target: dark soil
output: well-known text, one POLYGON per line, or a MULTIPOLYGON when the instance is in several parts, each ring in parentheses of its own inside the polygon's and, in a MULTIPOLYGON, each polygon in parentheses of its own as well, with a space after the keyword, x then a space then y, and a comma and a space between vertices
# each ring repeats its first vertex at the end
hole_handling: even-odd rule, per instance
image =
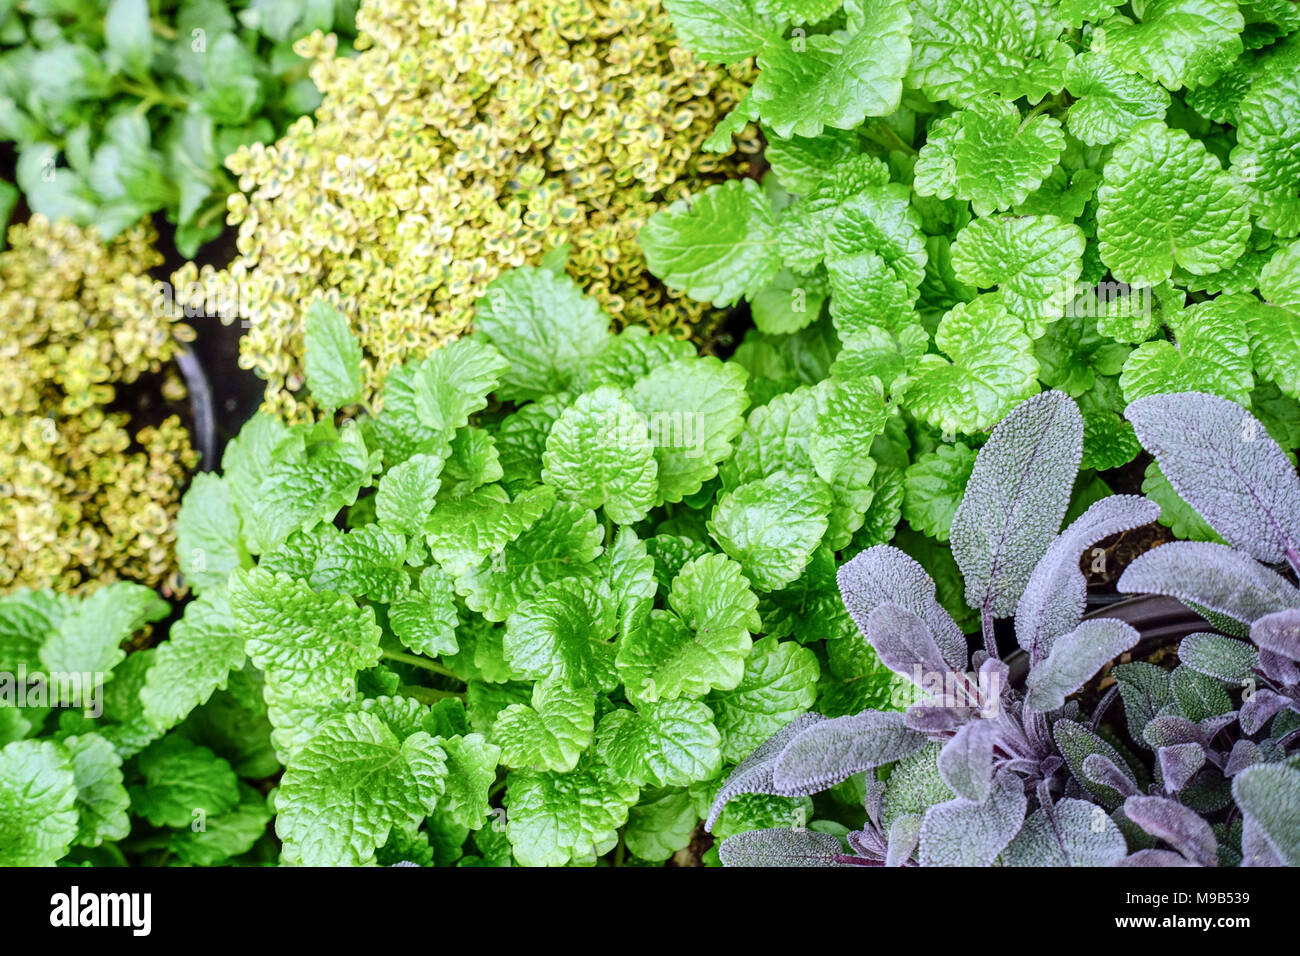
POLYGON ((715 840, 713 836, 704 830, 703 824, 699 824, 693 832, 688 846, 679 851, 664 864, 665 867, 704 867, 703 855, 714 845, 715 840))

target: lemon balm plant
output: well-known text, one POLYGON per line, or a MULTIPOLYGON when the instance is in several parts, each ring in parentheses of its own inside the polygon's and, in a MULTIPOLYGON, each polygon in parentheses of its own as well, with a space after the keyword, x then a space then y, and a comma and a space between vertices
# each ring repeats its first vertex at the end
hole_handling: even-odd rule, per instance
MULTIPOLYGON (((183 720, 237 673, 260 674, 274 753, 285 769, 274 801, 284 862, 328 864, 464 862, 545 865, 589 863, 613 851, 615 859, 655 862, 685 848, 726 768, 782 724, 816 704, 833 713, 889 703, 894 681, 872 654, 844 642, 852 623, 833 602, 835 552, 889 537, 899 517, 887 494, 874 518, 871 446, 890 416, 880 392, 827 379, 793 388, 752 412, 745 366, 698 355, 689 343, 634 327, 613 335, 609 316, 566 277, 557 259, 547 267, 514 269, 495 280, 475 310, 477 333, 392 370, 368 415, 290 425, 258 414, 226 448, 221 474, 199 474, 182 503, 177 550, 185 578, 198 595, 148 666, 140 695, 144 720, 163 730, 183 720)), ((352 405, 365 393, 361 348, 341 313, 320 298, 306 312, 305 370, 313 401, 326 410, 352 405)), ((739 806, 724 824, 741 830, 810 810, 795 800, 739 806)))
MULTIPOLYGON (((666 0, 681 41, 706 62, 729 63, 755 58, 759 73, 743 103, 717 128, 718 143, 751 121, 760 124, 770 171, 762 183, 725 183, 658 213, 640 234, 648 265, 669 287, 720 306, 746 301, 760 330, 779 341, 828 314, 842 344, 841 365, 878 378, 920 424, 955 438, 944 449, 920 449, 908 473, 909 521, 940 542, 958 496, 945 495, 946 511, 931 506, 936 488, 961 489, 980 436, 1020 401, 1048 386, 1077 400, 1085 422, 1083 469, 1090 473, 1124 466, 1140 452, 1122 407, 1147 395, 1195 388, 1247 406, 1285 449, 1300 447, 1300 271, 1300 70, 1300 15, 1293 4, 1212 2, 1059 3, 1046 0, 853 0, 792 4, 761 0, 666 0)), ((1162 505, 1161 521, 1185 537, 1215 539, 1152 464, 1143 489, 1162 505)))

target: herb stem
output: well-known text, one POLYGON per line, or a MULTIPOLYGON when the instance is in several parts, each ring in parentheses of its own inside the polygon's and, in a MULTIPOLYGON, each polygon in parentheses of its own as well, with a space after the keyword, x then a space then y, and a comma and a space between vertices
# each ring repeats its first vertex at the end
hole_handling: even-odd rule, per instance
POLYGON ((403 685, 398 688, 400 694, 414 698, 425 704, 433 704, 445 699, 456 699, 465 700, 465 692, 441 690, 413 685, 403 685))
POLYGON ((1285 548, 1285 556, 1288 563, 1299 579, 1300 577, 1300 552, 1297 552, 1296 548, 1289 546, 1285 548))
POLYGON ((981 607, 981 618, 982 630, 986 651, 992 659, 999 659, 994 630, 994 623, 990 608, 987 602, 981 607))
POLYGON ((868 138, 887 149, 899 150, 913 156, 918 156, 918 151, 899 136, 900 135, 885 123, 874 123, 867 132, 868 138))
POLYGON ((381 658, 408 664, 455 680, 462 683, 461 679, 451 670, 435 662, 419 656, 396 651, 381 650, 381 658))

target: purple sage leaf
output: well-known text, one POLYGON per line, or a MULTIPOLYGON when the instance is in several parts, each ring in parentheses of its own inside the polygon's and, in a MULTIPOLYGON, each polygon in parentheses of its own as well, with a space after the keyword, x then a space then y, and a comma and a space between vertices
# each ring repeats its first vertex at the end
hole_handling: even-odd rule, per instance
POLYGON ((1237 403, 1200 391, 1148 396, 1131 403, 1125 411, 1143 447, 1152 453, 1175 491, 1228 542, 1265 562, 1278 564, 1300 548, 1300 479, 1284 453, 1259 422, 1237 403))
POLYGON ((1146 832, 1164 841, 1188 859, 1202 866, 1216 866, 1218 861, 1218 844, 1210 825, 1194 811, 1168 798, 1152 796, 1131 796, 1124 802, 1125 815, 1146 832))

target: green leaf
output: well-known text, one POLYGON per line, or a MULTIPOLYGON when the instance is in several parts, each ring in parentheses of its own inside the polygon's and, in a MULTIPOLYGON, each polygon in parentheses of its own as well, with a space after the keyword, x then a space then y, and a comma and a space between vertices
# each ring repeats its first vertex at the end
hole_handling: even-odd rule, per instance
POLYGON ((984 216, 1022 203, 1051 173, 1066 146, 1065 135, 1057 118, 1044 114, 1022 118, 1017 107, 1007 99, 979 100, 934 128, 917 161, 915 189, 919 195, 970 200, 977 215, 984 216))
POLYGON ((901 96, 902 80, 910 59, 911 18, 905 0, 849 0, 850 29, 768 43, 758 56, 759 76, 750 94, 762 120, 780 136, 818 136, 826 126, 854 130, 869 116, 884 116, 897 111, 901 96))
POLYGON ((310 582, 313 588, 367 597, 384 605, 395 601, 409 590, 409 579, 405 570, 407 544, 404 536, 373 525, 366 525, 341 534, 331 535, 323 542, 312 568, 310 582))
POLYGON ((364 712, 336 714, 323 720, 314 735, 285 770, 276 801, 277 812, 276 831, 284 843, 284 861, 311 866, 364 865, 373 859, 375 848, 384 846, 393 830, 413 832, 433 810, 444 790, 448 773, 446 752, 427 732, 419 731, 400 739, 377 715, 364 712))
POLYGON ((1294 185, 1300 174, 1300 131, 1293 120, 1300 108, 1300 79, 1294 67, 1271 72, 1252 86, 1236 109, 1237 141, 1230 155, 1233 169, 1238 171, 1242 187, 1260 224, 1282 237, 1291 237, 1300 233, 1300 199, 1294 185))
POLYGON ((856 131, 831 128, 812 138, 795 135, 786 138, 770 136, 764 155, 781 184, 789 191, 801 195, 810 193, 827 178, 828 171, 844 160, 859 155, 861 151, 860 138, 856 131))
POLYGON ((591 509, 603 508, 610 519, 619 524, 632 524, 643 519, 655 501, 657 489, 657 466, 646 422, 616 387, 603 386, 582 396, 558 418, 547 440, 543 463, 542 479, 556 488, 559 495, 591 509))
POLYGON ((714 689, 727 690, 736 687, 743 678, 745 660, 752 646, 750 632, 759 630, 761 623, 755 610, 758 603, 739 567, 724 555, 713 553, 689 560, 673 580, 668 600, 671 610, 652 610, 644 625, 624 636, 617 649, 616 666, 630 700, 651 702, 686 697, 700 697, 714 689))
POLYGON ((497 553, 457 577, 456 587, 468 606, 491 621, 504 621, 527 601, 541 593, 549 584, 568 578, 590 581, 597 573, 594 561, 601 551, 602 530, 593 512, 574 503, 560 501, 497 553))
POLYGON ((665 789, 652 792, 630 811, 624 837, 627 847, 636 857, 651 862, 663 862, 689 845, 699 819, 689 792, 677 789, 665 789))
POLYGON ((713 723, 711 710, 702 702, 677 699, 643 703, 636 710, 616 709, 606 715, 597 727, 595 749, 596 756, 621 777, 638 786, 681 786, 713 777, 721 767, 721 738, 713 723))
POLYGON ((57 631, 48 637, 40 651, 40 661, 47 673, 107 674, 126 656, 119 645, 147 624, 165 618, 170 612, 169 606, 150 589, 131 582, 118 581, 105 585, 89 597, 81 601, 62 617, 57 631))
POLYGON ((397 367, 385 379, 382 395, 382 413, 370 422, 385 461, 391 464, 404 461, 423 451, 445 459, 454 433, 466 426, 471 415, 485 407, 488 395, 496 389, 511 365, 501 354, 480 337, 466 337, 441 347, 424 360, 397 367))
POLYGON ((500 748, 490 743, 479 733, 463 736, 455 736, 441 741, 446 757, 445 791, 437 802, 438 813, 447 815, 459 825, 475 830, 481 827, 489 815, 489 791, 496 778, 496 768, 501 756, 500 748))
POLYGON ((755 54, 774 38, 775 32, 755 13, 754 0, 665 0, 663 5, 669 13, 678 37, 683 45, 705 61, 732 63, 755 54))
POLYGON ((1125 363, 1120 382, 1126 402, 1130 403, 1142 397, 1166 392, 1205 391, 1248 405, 1253 384, 1250 338, 1232 297, 1199 303, 1168 318, 1176 342, 1154 341, 1137 346, 1125 363))
POLYGON ((779 589, 799 577, 828 527, 827 516, 833 504, 829 488, 820 479, 795 472, 778 471, 763 479, 747 483, 721 495, 708 524, 709 532, 728 555, 737 561, 757 588, 766 591, 779 589))
POLYGON ((234 572, 231 579, 230 602, 250 660, 265 672, 267 709, 275 729, 273 740, 282 756, 294 750, 313 734, 315 727, 314 708, 355 697, 357 672, 374 666, 380 661, 379 630, 370 607, 358 607, 352 598, 328 592, 316 593, 305 583, 258 569, 234 572))
POLYGON ((1103 36, 1094 37, 1094 48, 1101 46, 1107 56, 1127 72, 1139 73, 1171 90, 1205 85, 1215 79, 1242 51, 1241 33, 1244 23, 1237 4, 1231 0, 1147 0, 1132 5, 1141 22, 1129 23, 1117 18, 1106 23, 1103 36))
POLYGON ((241 667, 245 661, 244 638, 239 634, 225 590, 205 593, 186 607, 184 617, 172 627, 168 640, 159 645, 139 697, 145 717, 158 729, 167 729, 184 719, 194 708, 206 702, 215 690, 225 688, 229 673, 241 667))
POLYGON ((755 643, 745 665, 745 673, 740 683, 732 690, 711 694, 707 701, 714 714, 714 722, 722 736, 721 752, 724 760, 738 763, 789 722, 808 710, 816 699, 820 668, 812 651, 792 641, 780 642, 772 636, 755 643))
POLYGON ((613 598, 604 587, 592 587, 589 581, 558 580, 524 603, 508 618, 504 641, 505 656, 512 668, 521 675, 540 680, 551 678, 563 681, 570 687, 591 687, 609 693, 620 683, 614 667, 615 646, 612 642, 617 630, 613 598))
POLYGON ((528 770, 510 771, 504 803, 508 812, 507 832, 517 861, 523 866, 562 866, 571 862, 590 865, 617 845, 619 827, 626 822, 629 810, 637 801, 639 789, 609 769, 587 760, 569 773, 553 773, 528 770))
POLYGON ((432 454, 416 454, 390 468, 379 481, 375 499, 376 513, 381 525, 403 534, 413 534, 423 530, 433 510, 441 483, 441 474, 445 459, 432 454))
POLYGON ((656 368, 635 384, 627 398, 647 422, 656 460, 659 486, 656 503, 677 502, 699 490, 703 484, 717 473, 717 463, 730 455, 733 441, 743 427, 743 413, 749 402, 745 387, 747 372, 736 363, 724 363, 713 357, 678 360, 656 368))
POLYGON ((952 520, 960 503, 976 457, 976 451, 962 442, 938 446, 933 452, 921 455, 905 471, 903 516, 912 527, 942 542, 947 541, 952 520))
POLYGON ((307 384, 312 396, 319 404, 328 409, 335 409, 354 402, 360 398, 362 385, 362 352, 360 344, 350 330, 347 319, 340 310, 324 299, 317 299, 311 304, 306 317, 304 339, 304 364, 307 384))
POLYGON ((1170 101, 1168 93, 1155 83, 1121 69, 1115 62, 1094 51, 1076 56, 1069 63, 1066 70, 1066 88, 1076 99, 1067 112, 1067 125, 1071 134, 1087 145, 1106 145, 1118 139, 1139 122, 1146 120, 1163 120, 1170 101))
MULTIPOLYGON (((332 520, 339 510, 354 504, 358 493, 379 470, 379 452, 367 450, 359 427, 346 426, 339 440, 305 445, 291 439, 275 447, 267 467, 248 482, 256 490, 248 500, 240 503, 240 510, 245 519, 243 527, 249 549, 259 554, 276 549, 293 531, 310 528, 319 522, 332 520)), ((231 477, 235 488, 241 483, 240 479, 231 477)))
POLYGON ((418 590, 410 592, 391 604, 388 609, 388 622, 394 633, 404 645, 417 653, 435 657, 458 652, 456 629, 459 625, 459 617, 456 605, 453 579, 439 567, 432 565, 421 571, 418 590))
POLYGON ((773 334, 789 334, 803 328, 818 318, 823 304, 827 298, 827 288, 818 280, 797 276, 789 270, 781 270, 772 282, 750 296, 751 309, 756 327, 762 332, 773 334))
POLYGON ((142 78, 148 75, 152 52, 152 31, 148 0, 111 0, 104 15, 103 28, 104 41, 111 59, 132 76, 142 78))
POLYGON ((601 351, 608 338, 609 318, 594 299, 585 297, 572 280, 545 269, 523 267, 506 271, 490 284, 477 306, 475 324, 477 331, 496 347, 509 364, 509 370, 503 373, 498 394, 503 400, 533 399, 570 389, 583 381, 587 363, 601 351))
POLYGON ((197 592, 225 586, 230 571, 242 565, 244 554, 240 537, 240 526, 229 481, 210 472, 195 474, 182 500, 176 524, 176 549, 177 561, 188 584, 197 592))
POLYGON ((781 266, 775 243, 775 217, 768 200, 753 179, 735 179, 710 187, 692 201, 678 200, 653 215, 638 236, 650 271, 667 286, 700 301, 708 301, 719 307, 732 306, 737 300, 766 286, 781 266))
POLYGON ((168 844, 170 850, 181 862, 196 866, 216 866, 249 851, 265 833, 267 825, 273 814, 266 797, 245 783, 239 782, 239 802, 233 810, 205 820, 202 829, 184 828, 171 834, 168 844))
POLYGON ((543 771, 567 772, 573 769, 593 739, 595 696, 589 688, 570 688, 561 680, 543 680, 533 686, 531 704, 512 704, 499 712, 490 739, 501 748, 501 763, 506 766, 543 771))
POLYGON ((77 790, 76 803, 79 816, 76 843, 91 847, 126 838, 130 832, 129 808, 130 799, 123 784, 122 760, 108 740, 98 734, 91 733, 81 736, 70 736, 61 741, 69 753, 77 790))
POLYGON ((1178 495, 1160 470, 1156 462, 1152 461, 1147 467, 1141 489, 1143 494, 1160 506, 1159 522, 1172 530, 1179 539, 1223 543, 1222 539, 1199 514, 1178 495))
POLYGON ((1251 222, 1233 179, 1199 141, 1156 121, 1141 122, 1117 145, 1105 168, 1103 183, 1099 189, 1097 219, 1101 258, 1117 279, 1135 286, 1159 284, 1170 277, 1175 264, 1198 276, 1229 267, 1243 253, 1251 222))
POLYGON ((1062 87, 1064 68, 1070 57, 1070 48, 1058 39, 1066 22, 1054 3, 1041 0, 921 0, 911 5, 914 22, 912 63, 906 80, 910 86, 919 87, 930 100, 946 100, 964 106, 992 94, 1011 100, 1025 95, 1032 103, 1062 87))
POLYGON ((143 780, 140 786, 130 786, 132 810, 153 825, 177 828, 188 827, 197 820, 217 816, 234 808, 238 801, 237 777, 229 764, 206 747, 199 746, 182 737, 171 735, 149 746, 137 757, 137 768, 143 780))
POLYGON ((449 572, 458 575, 478 564, 489 554, 499 551, 533 525, 555 505, 555 491, 549 486, 536 486, 520 493, 512 500, 500 485, 487 485, 459 500, 440 503, 427 526, 426 542, 433 557, 449 572))
POLYGON ((1066 223, 1053 216, 1022 216, 978 219, 961 231, 952 247, 952 265, 958 279, 982 289, 998 287, 991 300, 1001 303, 1011 315, 1023 321, 1030 338, 1039 339, 1046 333, 1049 324, 1057 320, 1071 300, 1082 269, 1082 260, 1086 242, 1083 231, 1072 223, 1066 223))
MULTIPOLYGON (((507 491, 514 494, 541 483, 542 460, 549 431, 568 402, 568 395, 560 396, 551 396, 526 405, 504 419, 494 434, 498 457, 503 473, 502 483, 507 491)), ((621 337, 614 336, 601 356, 607 356, 621 337)), ((602 379, 602 373, 592 366, 592 379, 602 379)), ((649 338, 643 327, 635 326, 625 331, 639 331, 649 338)), ((688 343, 673 341, 686 346, 688 354, 693 352, 688 343)))
POLYGON ((1022 400, 1038 392, 1038 366, 1031 343, 1020 321, 1008 314, 1003 306, 982 296, 971 303, 959 304, 944 316, 935 335, 935 343, 952 361, 931 353, 922 357, 906 388, 906 398, 916 415, 932 426, 946 432, 974 433, 990 428, 1022 400))
POLYGON ((74 769, 66 750, 53 742, 25 740, 11 743, 0 749, 0 866, 50 866, 65 855, 78 834, 77 786, 74 769))
POLYGON ((612 544, 601 558, 604 580, 613 596, 620 619, 632 608, 643 600, 654 596, 658 586, 654 576, 655 562, 648 552, 646 543, 639 538, 631 527, 624 527, 619 529, 612 544))
POLYGON ((849 199, 836 202, 837 215, 829 229, 817 238, 823 244, 831 291, 831 312, 839 338, 850 345, 877 325, 898 333, 915 322, 912 312, 925 272, 926 253, 920 217, 910 203, 908 189, 899 183, 863 189, 849 199))

